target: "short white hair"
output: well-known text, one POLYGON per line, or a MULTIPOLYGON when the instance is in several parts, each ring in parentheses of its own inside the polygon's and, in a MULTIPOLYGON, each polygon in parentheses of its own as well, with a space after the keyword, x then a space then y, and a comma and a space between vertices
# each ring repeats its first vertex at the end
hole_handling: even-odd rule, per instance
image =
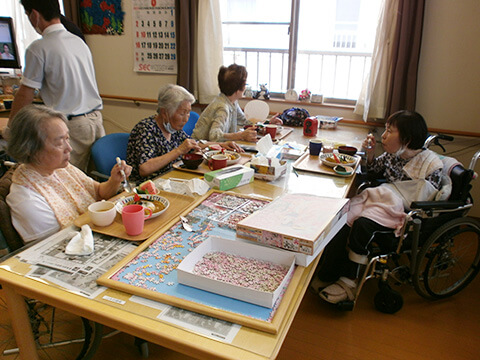
POLYGON ((184 88, 181 86, 172 84, 168 84, 160 88, 158 98, 157 113, 160 113, 161 109, 165 109, 171 117, 175 113, 180 105, 185 101, 187 101, 192 105, 196 100, 194 96, 184 88))

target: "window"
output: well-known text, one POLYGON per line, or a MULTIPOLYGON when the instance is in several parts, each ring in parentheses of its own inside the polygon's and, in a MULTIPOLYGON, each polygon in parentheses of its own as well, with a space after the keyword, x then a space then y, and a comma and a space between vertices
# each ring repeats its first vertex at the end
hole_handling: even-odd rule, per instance
POLYGON ((299 92, 307 88, 314 94, 321 94, 329 98, 356 100, 360 92, 363 80, 370 68, 372 54, 381 0, 220 0, 221 6, 225 66, 235 62, 246 66, 249 74, 248 84, 254 89, 265 82, 272 93, 284 93, 289 89, 295 89, 299 92))

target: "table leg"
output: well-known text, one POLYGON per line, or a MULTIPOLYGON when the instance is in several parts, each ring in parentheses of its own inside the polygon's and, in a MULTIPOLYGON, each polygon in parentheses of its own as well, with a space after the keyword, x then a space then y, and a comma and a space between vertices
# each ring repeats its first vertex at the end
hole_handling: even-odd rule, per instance
POLYGON ((20 358, 26 360, 37 360, 39 359, 35 342, 33 335, 31 325, 28 316, 26 303, 24 297, 18 294, 10 287, 2 285, 8 310, 10 317, 17 345, 20 351, 20 358))

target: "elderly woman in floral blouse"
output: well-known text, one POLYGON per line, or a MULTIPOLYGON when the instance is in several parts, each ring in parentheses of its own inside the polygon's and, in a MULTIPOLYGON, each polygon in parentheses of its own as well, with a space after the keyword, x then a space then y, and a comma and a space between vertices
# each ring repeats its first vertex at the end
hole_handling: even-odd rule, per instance
MULTIPOLYGON (((192 104, 196 101, 194 96, 181 86, 169 84, 162 87, 159 92, 158 99, 157 114, 144 119, 137 123, 131 132, 127 148, 127 162, 133 166, 130 180, 138 182, 156 177, 172 169, 174 162, 180 160, 181 156, 191 151, 198 151, 213 143, 199 143, 188 136, 182 129, 189 119, 192 104)), ((238 145, 231 141, 219 144, 227 149, 244 152, 238 145)))

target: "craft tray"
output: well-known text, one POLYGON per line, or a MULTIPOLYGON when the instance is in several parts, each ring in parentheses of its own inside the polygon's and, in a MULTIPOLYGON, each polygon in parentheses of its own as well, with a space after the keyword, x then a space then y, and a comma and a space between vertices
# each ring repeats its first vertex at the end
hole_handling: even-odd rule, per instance
MULTIPOLYGON (((183 171, 199 174, 203 175, 204 174, 208 172, 212 171, 208 166, 207 162, 204 160, 199 166, 197 169, 189 169, 185 168, 182 161, 179 161, 173 164, 173 168, 183 171)), ((252 158, 252 154, 246 153, 239 153, 240 157, 239 161, 236 163, 231 165, 243 165, 250 161, 252 158)))
POLYGON ((315 156, 311 155, 307 152, 297 159, 293 165, 296 170, 300 170, 329 175, 340 177, 350 177, 354 175, 358 166, 360 162, 360 156, 355 156, 356 162, 354 166, 351 167, 355 170, 349 175, 342 175, 337 173, 330 167, 323 164, 320 159, 320 156, 315 156))
MULTIPOLYGON (((164 197, 169 201, 170 205, 166 211, 157 217, 146 220, 144 225, 144 229, 142 233, 135 236, 131 236, 126 233, 122 220, 121 215, 117 213, 114 221, 110 226, 101 227, 94 225, 91 221, 88 212, 85 213, 79 217, 74 221, 74 225, 80 227, 83 225, 88 224, 93 231, 123 239, 134 241, 140 241, 146 239, 165 224, 177 217, 189 206, 196 200, 192 197, 163 191, 161 191, 157 194, 164 197)), ((123 193, 111 201, 115 201, 119 199, 123 196, 127 196, 127 193, 123 193)))
POLYGON ((194 248, 211 236, 217 236, 232 240, 236 239, 236 223, 249 214, 268 204, 269 200, 215 190, 208 192, 183 212, 195 232, 187 232, 178 218, 165 225, 155 236, 144 242, 135 250, 97 280, 99 284, 111 288, 210 316, 271 333, 277 333, 288 317, 287 311, 298 287, 302 272, 296 267, 288 285, 272 309, 180 284, 177 278, 177 266, 194 248))

